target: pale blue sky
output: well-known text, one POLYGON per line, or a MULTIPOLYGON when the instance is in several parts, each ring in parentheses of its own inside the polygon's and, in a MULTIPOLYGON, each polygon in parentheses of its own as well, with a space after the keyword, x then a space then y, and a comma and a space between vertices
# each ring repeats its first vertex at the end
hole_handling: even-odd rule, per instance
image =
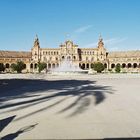
POLYGON ((33 45, 33 41, 37 33, 39 38, 41 47, 45 48, 46 47, 57 47, 67 39, 71 39, 72 40, 81 47, 95 47, 97 43, 100 32, 101 33, 105 43, 105 47, 110 51, 115 50, 135 50, 140 49, 140 0, 0 0, 0 50, 30 50, 33 45))

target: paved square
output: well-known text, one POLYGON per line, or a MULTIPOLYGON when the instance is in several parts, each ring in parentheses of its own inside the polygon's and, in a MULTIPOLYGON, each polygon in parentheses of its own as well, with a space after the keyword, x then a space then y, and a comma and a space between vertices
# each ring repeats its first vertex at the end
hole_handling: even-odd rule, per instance
POLYGON ((78 138, 83 139, 94 138, 138 137, 140 137, 140 75, 136 74, 112 74, 90 75, 68 76, 48 76, 50 75, 15 74, 0 74, 0 108, 1 132, 0 137, 4 138, 29 139, 74 139, 78 138))

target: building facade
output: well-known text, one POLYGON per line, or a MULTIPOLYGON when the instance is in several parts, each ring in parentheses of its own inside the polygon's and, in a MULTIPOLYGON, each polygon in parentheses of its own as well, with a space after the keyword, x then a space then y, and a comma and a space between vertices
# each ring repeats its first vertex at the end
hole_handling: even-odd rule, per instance
POLYGON ((23 72, 37 72, 37 63, 40 62, 45 62, 47 65, 47 69, 53 69, 60 66, 63 61, 67 59, 68 60, 69 60, 75 65, 81 68, 81 69, 85 69, 87 70, 92 68, 95 62, 99 62, 103 63, 105 67, 105 71, 110 70, 114 71, 117 64, 120 64, 122 68, 121 69, 122 72, 140 72, 140 51, 133 51, 109 52, 105 49, 102 37, 100 37, 96 48, 80 48, 70 40, 68 40, 62 44, 57 48, 41 48, 40 45, 38 37, 36 37, 33 46, 31 50, 31 52, 26 52, 6 51, 0 51, 0 63, 5 65, 6 69, 5 71, 9 72, 11 71, 10 66, 12 63, 16 63, 18 61, 23 61, 25 64, 26 68, 23 72))

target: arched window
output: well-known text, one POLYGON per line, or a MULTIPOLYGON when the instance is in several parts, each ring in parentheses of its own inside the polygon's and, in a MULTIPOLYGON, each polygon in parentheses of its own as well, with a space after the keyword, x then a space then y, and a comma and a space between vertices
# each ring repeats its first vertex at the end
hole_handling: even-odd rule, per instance
POLYGON ((127 67, 130 68, 132 67, 131 63, 128 63, 127 67))
POLYGON ((89 64, 87 62, 86 66, 88 70, 89 68, 89 64))
POLYGON ((49 68, 51 68, 51 64, 49 62, 48 67, 49 68))
POLYGON ((4 64, 2 63, 0 63, 0 71, 4 71, 5 69, 4 64))
POLYGON ((134 63, 133 66, 133 68, 137 68, 137 63, 134 63))
POLYGON ((8 68, 9 68, 9 63, 6 63, 5 67, 8 68))
POLYGON ((111 68, 115 68, 115 64, 111 64, 111 68))
POLYGON ((122 65, 122 68, 125 68, 126 66, 126 64, 124 62, 122 65))
POLYGON ((35 70, 37 67, 37 63, 35 63, 35 70))
POLYGON ((31 62, 30 67, 31 68, 33 68, 33 64, 31 62))
POLYGON ((53 62, 52 67, 53 68, 55 68, 55 64, 53 62))
POLYGON ((104 67, 107 68, 107 64, 105 62, 104 67))
POLYGON ((82 69, 85 69, 85 65, 84 62, 81 66, 82 69))
POLYGON ((56 66, 59 67, 59 64, 57 62, 56 66))

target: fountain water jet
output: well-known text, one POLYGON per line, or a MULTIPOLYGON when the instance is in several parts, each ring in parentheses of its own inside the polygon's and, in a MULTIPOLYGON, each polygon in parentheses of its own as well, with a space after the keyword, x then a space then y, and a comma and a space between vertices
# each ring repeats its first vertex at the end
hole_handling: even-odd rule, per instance
POLYGON ((52 69, 51 70, 49 73, 55 75, 75 75, 84 74, 88 73, 88 70, 82 70, 81 67, 80 69, 78 65, 72 63, 72 60, 66 59, 64 59, 61 63, 59 67, 52 69))

